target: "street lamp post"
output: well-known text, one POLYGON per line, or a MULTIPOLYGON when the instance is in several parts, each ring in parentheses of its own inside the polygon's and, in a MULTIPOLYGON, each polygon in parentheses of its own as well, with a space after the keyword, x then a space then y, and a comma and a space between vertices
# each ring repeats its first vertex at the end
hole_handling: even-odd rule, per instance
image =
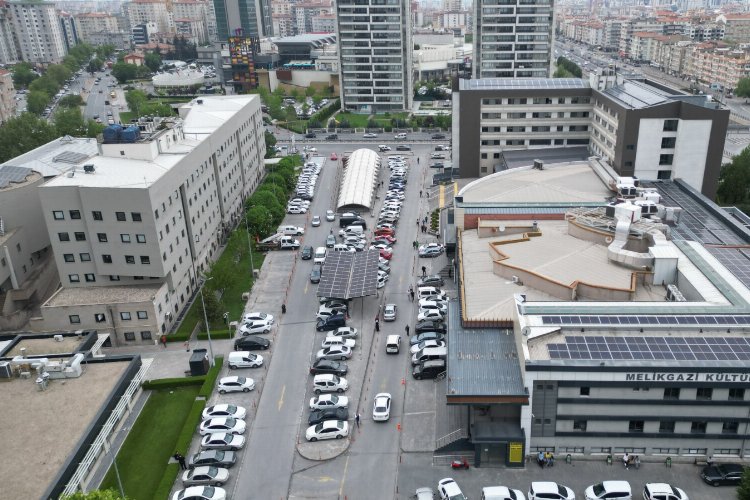
POLYGON ((208 341, 209 353, 209 363, 212 368, 215 363, 213 354, 209 323, 207 317, 203 293, 202 292, 203 284, 213 278, 208 278, 201 283, 199 287, 199 292, 201 297, 202 309, 203 307, 204 322, 206 329, 208 341))
MULTIPOLYGON (((117 481, 120 494, 122 498, 126 498, 119 470, 116 459, 116 455, 113 452, 110 445, 105 440, 105 444, 104 442, 106 452, 112 457, 112 465, 115 471, 117 481)), ((122 432, 128 429, 124 428, 119 431, 122 432)))
POLYGON ((243 217, 245 222, 247 238, 248 242, 248 247, 250 259, 251 267, 251 274, 252 276, 254 272, 254 268, 252 252, 250 235, 249 231, 249 227, 247 219, 247 213, 245 213, 243 217))

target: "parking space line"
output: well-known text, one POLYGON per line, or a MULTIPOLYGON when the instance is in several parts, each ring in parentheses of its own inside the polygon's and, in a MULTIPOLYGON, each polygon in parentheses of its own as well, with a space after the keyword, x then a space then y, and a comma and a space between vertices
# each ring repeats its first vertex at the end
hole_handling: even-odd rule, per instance
POLYGON ((339 497, 340 499, 343 495, 344 484, 345 484, 348 467, 350 455, 347 455, 347 456, 343 473, 339 490, 339 497))
POLYGON ((285 384, 282 388, 281 395, 278 401, 278 411, 280 411, 282 407, 284 402, 285 388, 286 387, 285 384))

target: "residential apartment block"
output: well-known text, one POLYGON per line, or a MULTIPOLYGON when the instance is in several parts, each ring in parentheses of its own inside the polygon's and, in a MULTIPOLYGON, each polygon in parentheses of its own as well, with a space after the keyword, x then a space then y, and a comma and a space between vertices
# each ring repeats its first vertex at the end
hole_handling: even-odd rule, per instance
POLYGON ((65 35, 53 2, 15 0, 5 3, 4 9, 8 9, 9 23, 16 54, 20 60, 32 63, 60 63, 67 53, 65 35))
POLYGON ((713 197, 717 186, 729 116, 729 111, 720 109, 704 96, 691 96, 636 80, 626 80, 610 69, 591 75, 590 82, 578 79, 500 80, 460 80, 460 87, 453 100, 454 146, 461 177, 479 177, 505 169, 504 153, 513 150, 540 150, 554 148, 586 147, 588 154, 597 156, 621 176, 653 180, 679 178, 707 196, 713 197))
POLYGON ((104 12, 91 12, 78 14, 74 16, 77 33, 80 39, 88 43, 92 43, 95 35, 101 33, 114 33, 119 32, 117 19, 114 15, 104 12))
POLYGON ((10 8, 6 1, 0 1, 0 64, 12 64, 19 60, 15 42, 10 8))
POLYGON ((213 3, 209 1, 197 0, 176 0, 171 3, 171 14, 175 23, 175 29, 177 33, 186 32, 200 45, 208 41, 217 41, 216 26, 216 20, 213 10, 213 3), (187 19, 200 22, 200 26, 193 22, 188 29, 185 23, 187 19), (177 19, 182 20, 182 26, 177 26, 177 19))
POLYGON ((128 22, 131 28, 142 24, 155 23, 157 32, 162 33, 174 32, 173 28, 172 17, 168 9, 168 4, 160 0, 133 0, 125 5, 128 22))
POLYGON ((242 214, 243 202, 257 186, 262 176, 265 147, 259 97, 250 95, 197 98, 180 108, 180 118, 167 118, 158 123, 142 122, 140 136, 128 128, 119 135, 116 129, 108 129, 96 155, 78 159, 68 173, 48 182, 40 188, 41 203, 62 286, 42 307, 42 319, 35 327, 39 330, 94 328, 112 331, 115 344, 150 342, 170 329, 195 292, 200 275, 215 258, 222 240, 242 214))
POLYGON ((213 0, 217 29, 217 36, 220 41, 227 41, 229 37, 240 35, 258 37, 274 36, 271 6, 270 0, 213 0))
POLYGON ((728 14, 717 16, 717 22, 724 24, 724 39, 737 43, 750 43, 750 14, 746 13, 741 13, 737 14, 728 14))
POLYGON ((344 110, 367 114, 409 110, 413 99, 412 78, 412 37, 410 4, 405 0, 341 0, 336 3, 338 20, 337 39, 339 43, 341 104, 344 110))
POLYGON ((12 73, 8 70, 0 69, 0 125, 16 115, 17 102, 15 99, 15 90, 12 77, 12 73))
POLYGON ((528 0, 476 0, 474 4, 474 20, 475 30, 474 39, 473 78, 542 78, 550 76, 553 38, 553 0, 534 1, 528 0))
POLYGON ((73 16, 66 12, 58 11, 59 20, 63 38, 66 53, 73 47, 79 43, 79 38, 73 16))

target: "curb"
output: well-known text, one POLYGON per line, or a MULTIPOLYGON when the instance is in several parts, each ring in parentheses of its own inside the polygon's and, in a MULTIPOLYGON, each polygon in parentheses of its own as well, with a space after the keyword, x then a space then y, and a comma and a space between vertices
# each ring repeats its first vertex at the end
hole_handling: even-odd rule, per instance
POLYGON ((308 460, 319 461, 325 461, 334 459, 346 452, 351 444, 351 440, 348 436, 346 440, 336 440, 332 443, 297 443, 296 448, 297 452, 304 458, 308 460), (324 445, 323 447, 319 446, 322 444, 324 445))

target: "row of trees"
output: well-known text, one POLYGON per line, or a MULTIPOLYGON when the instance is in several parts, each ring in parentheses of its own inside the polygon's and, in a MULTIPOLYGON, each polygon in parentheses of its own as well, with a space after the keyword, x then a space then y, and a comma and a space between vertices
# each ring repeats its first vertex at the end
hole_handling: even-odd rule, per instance
POLYGON ((556 61, 557 68, 553 75, 554 78, 582 78, 582 71, 580 67, 572 61, 564 57, 559 56, 556 61))
POLYGON ((154 101, 149 101, 148 95, 144 92, 136 89, 137 90, 131 90, 126 92, 125 97, 129 109, 136 117, 147 116, 163 116, 165 117, 173 115, 172 108, 167 104, 154 101))

